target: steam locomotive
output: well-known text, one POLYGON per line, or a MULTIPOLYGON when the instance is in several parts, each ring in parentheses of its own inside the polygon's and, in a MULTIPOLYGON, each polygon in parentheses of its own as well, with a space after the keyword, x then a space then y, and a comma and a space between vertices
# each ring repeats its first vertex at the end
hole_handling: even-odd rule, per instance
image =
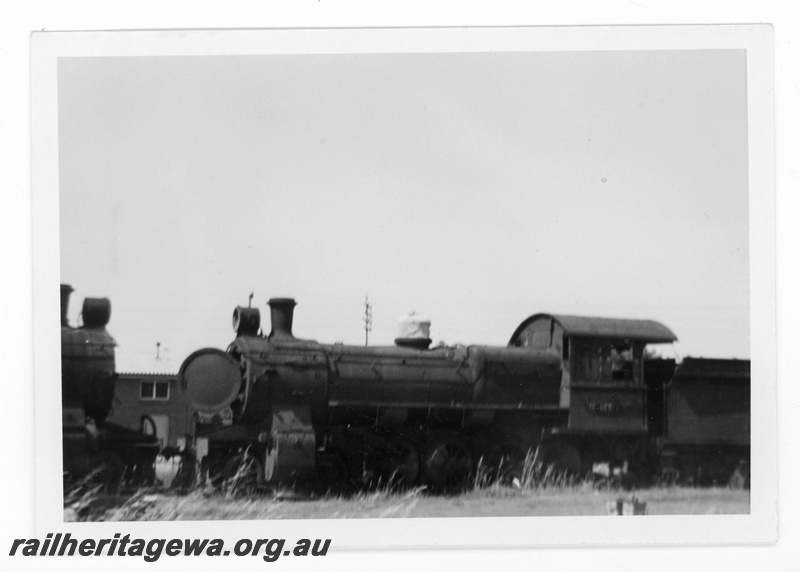
POLYGON ((154 475, 154 465, 158 450, 158 443, 154 436, 130 430, 107 421, 113 405, 117 375, 115 369, 115 341, 106 329, 110 316, 111 307, 108 298, 85 298, 81 313, 83 326, 71 327, 67 317, 72 286, 61 284, 61 337, 63 468, 66 486, 88 475, 100 483, 109 485, 129 482, 138 484, 151 482, 154 475))
POLYGON ((245 476, 251 481, 274 483, 314 479, 325 484, 386 479, 408 486, 421 483, 436 491, 463 486, 480 466, 504 479, 518 475, 533 450, 541 462, 574 474, 587 474, 599 466, 613 467, 644 479, 657 475, 684 481, 722 484, 749 462, 749 361, 687 358, 678 366, 673 359, 647 359, 647 344, 670 343, 678 339, 666 326, 654 321, 535 314, 521 323, 505 347, 474 346, 430 347, 429 321, 407 316, 393 347, 362 347, 297 339, 292 333, 294 299, 270 299, 271 331, 266 337, 260 330, 259 309, 237 307, 232 315, 236 337, 226 351, 206 347, 189 355, 180 367, 179 380, 197 413, 196 452, 206 473, 219 480, 245 476))

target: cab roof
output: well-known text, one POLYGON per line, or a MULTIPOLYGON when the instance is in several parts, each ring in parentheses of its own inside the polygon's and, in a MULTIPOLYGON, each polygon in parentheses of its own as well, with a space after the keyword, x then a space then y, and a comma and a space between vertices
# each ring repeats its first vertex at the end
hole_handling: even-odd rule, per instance
POLYGON ((539 313, 531 316, 522 322, 515 331, 508 345, 514 345, 523 331, 533 322, 541 320, 553 320, 563 328, 566 335, 599 338, 626 339, 649 343, 668 343, 676 341, 677 337, 669 328, 657 321, 649 320, 605 318, 539 313))

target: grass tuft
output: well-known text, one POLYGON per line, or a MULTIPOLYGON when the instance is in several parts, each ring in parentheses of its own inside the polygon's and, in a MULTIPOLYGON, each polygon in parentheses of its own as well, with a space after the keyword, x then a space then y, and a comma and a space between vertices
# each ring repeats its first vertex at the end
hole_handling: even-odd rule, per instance
POLYGON ((507 496, 516 492, 555 491, 563 491, 590 488, 594 488, 594 481, 588 477, 581 477, 570 473, 551 464, 545 464, 540 457, 540 447, 528 451, 519 466, 509 467, 504 467, 502 460, 499 467, 492 467, 486 464, 484 458, 479 459, 478 464, 473 481, 472 492, 507 496))

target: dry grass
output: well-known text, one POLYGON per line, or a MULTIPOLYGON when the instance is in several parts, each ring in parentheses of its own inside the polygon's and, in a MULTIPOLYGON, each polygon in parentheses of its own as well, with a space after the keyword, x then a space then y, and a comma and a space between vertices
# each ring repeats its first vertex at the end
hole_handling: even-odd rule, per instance
MULTIPOLYGON (((65 521, 275 520, 282 519, 414 518, 422 517, 596 515, 607 515, 607 505, 630 495, 620 489, 618 479, 580 479, 541 463, 537 451, 531 451, 512 473, 504 472, 503 467, 490 469, 480 461, 476 471, 465 490, 447 495, 432 494, 424 487, 400 489, 390 480, 367 490, 352 492, 320 491, 293 489, 255 489, 251 486, 237 487, 237 478, 216 487, 211 486, 208 480, 200 481, 186 494, 179 494, 162 486, 142 489, 126 496, 104 494, 99 488, 83 485, 75 487, 65 495, 65 521)), ((667 486, 658 486, 636 492, 637 499, 648 503, 647 514, 745 514, 749 512, 749 491, 667 486)))
MULTIPOLYGON (((89 501, 82 510, 65 509, 65 520, 105 521, 268 520, 293 519, 356 519, 466 517, 561 516, 607 515, 607 505, 622 497, 629 498, 631 494, 616 490, 602 490, 586 482, 570 486, 542 486, 526 489, 496 484, 480 489, 472 489, 457 495, 431 495, 423 488, 395 491, 387 488, 347 495, 334 494, 311 496, 287 490, 245 497, 216 492, 210 493, 200 490, 184 495, 144 490, 128 498, 109 504, 101 497, 89 501)), ((746 514, 750 511, 749 491, 722 489, 663 487, 636 491, 636 498, 648 504, 647 513, 651 515, 746 514)))
POLYGON ((567 471, 558 469, 552 465, 545 465, 540 458, 540 451, 538 447, 527 452, 519 467, 504 467, 501 461, 500 467, 491 467, 485 464, 483 458, 479 459, 475 474, 472 480, 472 490, 476 492, 480 491, 496 494, 504 494, 515 489, 520 491, 565 490, 585 487, 592 484, 592 480, 571 475, 567 471))
MULTIPOLYGON (((106 521, 265 520, 296 519, 372 519, 395 518, 552 516, 607 515, 607 503, 614 502, 620 497, 629 498, 630 494, 617 491, 600 491, 587 485, 574 488, 529 490, 501 487, 477 491, 472 490, 456 496, 427 495, 422 488, 390 493, 379 491, 361 493, 347 497, 334 495, 316 498, 302 498, 292 494, 261 495, 248 498, 231 498, 224 495, 206 495, 198 491, 183 496, 163 494, 137 494, 119 506, 96 505, 94 510, 83 513, 80 520, 106 521)), ((672 487, 637 491, 636 498, 647 503, 647 513, 651 515, 744 514, 749 512, 749 492, 724 489, 695 489, 672 487)))

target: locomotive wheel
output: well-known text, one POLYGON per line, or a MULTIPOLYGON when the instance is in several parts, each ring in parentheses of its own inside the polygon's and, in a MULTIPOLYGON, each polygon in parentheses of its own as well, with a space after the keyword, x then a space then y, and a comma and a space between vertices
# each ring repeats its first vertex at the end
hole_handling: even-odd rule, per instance
POLYGON ((220 451, 214 451, 203 457, 200 463, 201 480, 212 487, 216 488, 223 484, 224 478, 225 457, 220 451))
POLYGON ((616 463, 621 465, 625 462, 632 462, 634 453, 633 448, 630 444, 620 438, 611 443, 610 449, 612 458, 616 463))
POLYGON ((111 487, 121 485, 126 469, 126 465, 121 456, 114 452, 106 450, 102 450, 92 454, 91 460, 91 471, 94 481, 104 486, 111 487))
POLYGON ((180 454, 180 462, 175 476, 171 484, 172 487, 184 490, 193 486, 197 480, 197 461, 193 454, 187 451, 180 454))
POLYGON ((367 461, 373 482, 389 483, 405 487, 410 487, 417 481, 420 470, 420 463, 418 453, 411 443, 403 439, 390 439, 374 448, 369 454, 367 461))
POLYGON ((339 487, 347 484, 349 476, 348 466, 343 454, 337 451, 327 451, 318 455, 317 462, 317 474, 320 484, 329 487, 339 487))
POLYGON ((524 466, 529 449, 522 443, 515 440, 505 440, 496 444, 491 450, 487 459, 487 463, 490 473, 490 479, 495 480, 503 484, 511 484, 515 478, 521 480, 524 470, 524 466))
POLYGON ((463 440, 457 437, 440 437, 432 439, 426 448, 423 461, 424 477, 426 483, 435 490, 444 490, 449 491, 464 488, 467 484, 473 469, 472 457, 469 447, 463 440))
POLYGON ((151 485, 156 481, 155 466, 155 455, 151 455, 138 450, 135 456, 133 471, 128 471, 127 477, 131 477, 136 483, 146 485, 151 485))
POLYGON ((569 475, 579 475, 582 471, 582 462, 581 455, 577 447, 571 443, 561 442, 556 442, 548 445, 545 449, 543 457, 544 465, 550 465, 555 471, 569 475))
POLYGON ((402 486, 408 487, 413 485, 416 481, 419 475, 420 466, 418 453, 412 445, 406 441, 398 439, 390 442, 390 455, 388 459, 392 480, 402 486))
POLYGON ((252 455, 244 453, 238 453, 227 460, 222 471, 223 483, 228 492, 236 493, 248 491, 263 481, 264 476, 263 469, 260 462, 252 455))

